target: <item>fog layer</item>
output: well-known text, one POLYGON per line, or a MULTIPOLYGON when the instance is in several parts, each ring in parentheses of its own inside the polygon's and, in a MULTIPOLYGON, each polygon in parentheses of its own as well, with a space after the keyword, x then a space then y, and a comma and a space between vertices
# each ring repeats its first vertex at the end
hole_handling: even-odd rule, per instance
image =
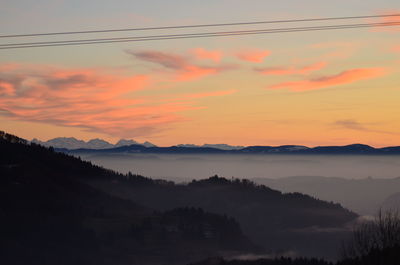
POLYGON ((337 202, 361 215, 375 215, 380 208, 395 207, 400 209, 400 200, 392 197, 400 191, 400 156, 355 156, 347 155, 343 156, 325 155, 314 156, 310 155, 195 155, 187 154, 183 155, 157 154, 115 154, 107 155, 79 154, 84 159, 89 160, 99 165, 124 173, 131 172, 149 177, 166 179, 178 182, 188 182, 194 179, 203 179, 216 174, 222 177, 246 178, 284 192, 301 192, 324 200, 337 202))
POLYGON ((251 178, 279 178, 291 176, 315 176, 338 177, 350 179, 359 179, 368 177, 379 178, 392 178, 400 176, 400 156, 356 156, 346 155, 342 156, 326 155, 315 156, 311 155, 207 155, 199 154, 195 155, 187 154, 182 155, 160 154, 109 154, 105 155, 91 154, 79 154, 83 159, 92 161, 96 164, 124 173, 130 172, 140 174, 145 176, 180 181, 188 181, 194 179, 202 179, 217 174, 222 177, 251 178))

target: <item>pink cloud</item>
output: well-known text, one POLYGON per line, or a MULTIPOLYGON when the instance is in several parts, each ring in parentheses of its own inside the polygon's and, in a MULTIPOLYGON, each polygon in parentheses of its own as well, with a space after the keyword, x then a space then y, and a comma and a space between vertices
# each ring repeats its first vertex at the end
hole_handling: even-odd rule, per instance
POLYGON ((206 66, 193 63, 190 58, 185 56, 169 53, 157 51, 143 51, 139 52, 131 51, 126 51, 130 54, 143 61, 154 63, 159 65, 171 71, 175 74, 175 78, 173 81, 181 82, 184 81, 191 81, 199 79, 205 77, 217 74, 223 71, 232 69, 235 66, 230 65, 206 66))
POLYGON ((221 51, 213 50, 207 50, 203 48, 198 48, 191 50, 191 52, 194 55, 196 59, 207 59, 213 61, 217 63, 221 61, 223 56, 223 54, 221 51))
MULTIPOLYGON (((396 25, 394 26, 376 27, 371 29, 371 31, 378 32, 396 32, 400 31, 400 16, 390 16, 388 17, 384 17, 380 18, 377 20, 372 20, 369 22, 376 23, 381 23, 389 25, 393 23, 396 25)), ((399 14, 400 12, 400 10, 387 10, 382 12, 381 11, 380 15, 384 15, 399 14)))
POLYGON ((178 72, 175 80, 178 81, 190 81, 195 80, 218 73, 218 72, 222 71, 222 69, 210 67, 201 67, 193 65, 190 65, 186 67, 182 71, 178 72))
POLYGON ((159 103, 136 96, 135 93, 148 87, 151 82, 150 76, 140 75, 130 77, 111 75, 97 70, 85 69, 77 69, 73 70, 52 68, 52 70, 40 66, 32 67, 21 66, 17 69, 13 68, 8 71, 1 71, 0 76, 0 103, 1 115, 5 116, 10 119, 44 123, 54 125, 79 127, 91 131, 99 132, 115 136, 130 137, 152 134, 164 129, 170 124, 184 119, 177 113, 194 107, 184 102, 173 102, 159 103))
POLYGON ((273 67, 259 68, 255 68, 255 70, 265 75, 305 75, 310 73, 316 71, 323 69, 328 64, 325 62, 317 62, 317 63, 297 68, 295 67, 273 67))
POLYGON ((0 80, 0 96, 10 96, 14 95, 15 91, 15 87, 14 86, 11 82, 5 81, 0 80))
POLYGON ((267 50, 263 50, 256 49, 252 50, 244 50, 236 53, 236 57, 241 60, 256 63, 260 63, 264 61, 265 57, 269 56, 271 53, 271 52, 267 50))
POLYGON ((314 79, 288 82, 281 83, 268 87, 268 89, 286 89, 292 91, 299 92, 303 91, 316 90, 328 87, 341 85, 353 83, 360 80, 375 78, 384 75, 386 71, 384 68, 358 68, 344 71, 336 75, 322 77, 314 79))
MULTIPOLYGON (((388 27, 384 28, 384 30, 393 31, 400 31, 400 16, 395 16, 391 17, 384 17, 381 22, 388 24, 394 23, 398 26, 388 27)), ((389 12, 391 13, 389 14, 397 13, 395 14, 399 14, 400 11, 398 10, 394 10, 389 12)))
MULTIPOLYGON (((134 137, 154 134, 166 129, 173 123, 185 121, 187 119, 181 115, 182 111, 197 109, 194 99, 228 95, 236 91, 230 90, 178 95, 172 99, 162 100, 152 97, 138 96, 137 92, 145 89, 154 84, 154 78, 147 75, 124 76, 112 74, 101 69, 63 69, 55 67, 46 67, 38 65, 21 65, 13 67, 4 67, 0 66, 0 114, 10 119, 42 123, 60 126, 70 126, 82 128, 86 130, 122 137, 134 137)), ((198 76, 210 73, 201 73, 205 69, 190 69, 190 73, 198 76)), ((163 63, 170 65, 167 58, 163 63)), ((192 78, 183 75, 181 78, 192 78)))

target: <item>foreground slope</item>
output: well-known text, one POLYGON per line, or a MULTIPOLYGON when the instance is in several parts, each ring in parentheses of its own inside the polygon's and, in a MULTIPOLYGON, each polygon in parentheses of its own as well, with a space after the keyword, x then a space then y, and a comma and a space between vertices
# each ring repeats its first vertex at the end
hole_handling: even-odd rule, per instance
POLYGON ((25 140, 0 132, 0 235, 0 264, 165 264, 181 264, 228 251, 235 252, 250 251, 255 248, 242 233, 240 227, 236 221, 228 217, 209 213, 197 208, 179 208, 164 212, 155 212, 149 208, 141 206, 133 202, 109 195, 85 183, 91 179, 116 181, 126 178, 126 176, 95 166, 76 158, 33 144, 28 144, 25 140))

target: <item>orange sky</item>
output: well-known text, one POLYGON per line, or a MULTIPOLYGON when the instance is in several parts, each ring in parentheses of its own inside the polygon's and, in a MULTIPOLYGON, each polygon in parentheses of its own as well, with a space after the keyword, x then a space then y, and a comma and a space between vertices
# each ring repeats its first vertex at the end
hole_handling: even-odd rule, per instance
POLYGON ((183 143, 224 143, 236 145, 267 145, 300 144, 311 146, 320 145, 362 143, 378 146, 400 145, 400 36, 397 26, 396 30, 374 30, 360 29, 337 32, 299 33, 276 35, 272 37, 231 37, 222 39, 204 40, 167 41, 146 45, 121 44, 110 46, 52 48, 9 52, 0 59, 0 113, 1 129, 28 139, 37 138, 44 140, 61 136, 81 138, 86 140, 98 137, 114 142, 121 138, 132 138, 139 141, 150 141, 162 146, 183 143))

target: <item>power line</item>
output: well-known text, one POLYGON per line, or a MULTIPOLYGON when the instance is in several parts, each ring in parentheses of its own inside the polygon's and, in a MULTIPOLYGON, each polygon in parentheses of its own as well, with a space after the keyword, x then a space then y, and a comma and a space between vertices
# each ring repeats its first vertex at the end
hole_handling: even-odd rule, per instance
POLYGON ((311 22, 322 21, 343 20, 358 19, 375 18, 398 17, 400 16, 400 14, 387 14, 385 15, 376 15, 354 16, 336 17, 314 18, 283 20, 258 21, 248 22, 225 23, 213 24, 184 25, 174 26, 148 27, 140 28, 109 29, 103 30, 78 31, 58 32, 39 33, 25 34, 20 34, 0 35, 0 38, 6 38, 29 37, 47 36, 64 35, 82 34, 105 33, 117 32, 138 31, 155 30, 178 29, 196 28, 213 27, 229 26, 252 25, 263 24, 286 23, 311 22))
MULTIPOLYGON (((216 35, 237 34, 244 34, 256 32, 267 33, 265 32, 274 31, 308 29, 312 30, 316 28, 327 29, 334 27, 354 27, 375 26, 386 25, 389 23, 366 23, 364 24, 356 24, 338 25, 334 25, 307 27, 283 28, 268 29, 256 30, 246 30, 234 31, 212 32, 194 33, 178 34, 174 34, 146 36, 128 37, 106 38, 85 39, 71 40, 50 41, 38 42, 11 43, 7 44, 0 44, 0 47, 3 46, 35 45, 46 44, 76 43, 86 42, 109 41, 119 40, 120 41, 127 40, 140 39, 149 39, 171 37, 195 37, 204 35, 208 35, 212 36, 216 35)), ((400 22, 392 22, 395 23, 400 23, 400 22)))
POLYGON ((386 23, 372 23, 356 24, 334 25, 307 27, 284 28, 266 29, 259 30, 237 31, 202 33, 180 34, 172 34, 149 36, 130 37, 120 38, 108 38, 98 39, 76 40, 54 41, 25 43, 18 43, 0 44, 0 49, 34 48, 39 47, 65 46, 74 45, 99 44, 107 43, 130 42, 164 40, 181 39, 194 38, 211 37, 234 36, 248 35, 261 34, 282 33, 297 32, 318 31, 328 30, 349 29, 361 28, 380 27, 399 26, 400 22, 390 22, 386 23))
POLYGON ((38 42, 30 42, 18 43, 0 44, 0 47, 3 46, 35 45, 46 44, 75 43, 86 42, 109 41, 119 40, 146 39, 160 38, 169 37, 190 37, 188 36, 195 37, 205 35, 209 35, 214 36, 214 35, 237 34, 243 34, 256 32, 260 32, 265 33, 271 31, 293 30, 304 29, 326 28, 337 27, 346 27, 353 26, 351 27, 368 26, 374 26, 384 24, 386 25, 388 23, 375 23, 373 24, 369 23, 364 24, 360 24, 338 25, 333 25, 309 27, 284 28, 267 29, 257 30, 246 30, 234 31, 212 32, 195 33, 177 34, 160 35, 150 36, 127 37, 107 38, 86 39, 70 40, 50 41, 38 42))

